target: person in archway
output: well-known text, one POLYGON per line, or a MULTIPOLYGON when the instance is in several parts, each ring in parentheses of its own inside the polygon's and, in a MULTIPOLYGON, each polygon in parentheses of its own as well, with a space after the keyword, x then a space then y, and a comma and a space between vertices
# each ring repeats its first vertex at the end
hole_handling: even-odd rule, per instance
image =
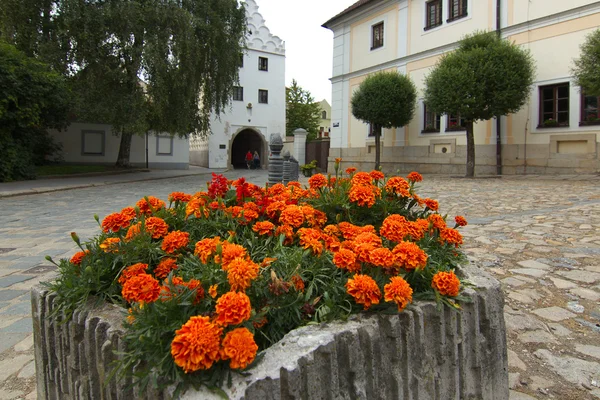
POLYGON ((255 169, 260 169, 260 157, 258 152, 256 151, 255 151, 253 156, 254 166, 255 169))
POLYGON ((245 158, 248 170, 249 169, 250 169, 252 165, 253 161, 253 155, 251 151, 249 149, 248 152, 246 154, 245 158))

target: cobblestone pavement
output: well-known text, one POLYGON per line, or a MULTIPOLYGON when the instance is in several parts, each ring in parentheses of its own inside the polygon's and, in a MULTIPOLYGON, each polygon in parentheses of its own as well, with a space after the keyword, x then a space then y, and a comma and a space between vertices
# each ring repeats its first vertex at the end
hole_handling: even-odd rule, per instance
MULTIPOLYGON (((440 211, 452 218, 456 215, 464 215, 470 224, 462 230, 465 241, 464 249, 471 261, 491 272, 502 282, 506 299, 505 315, 507 330, 511 399, 599 399, 600 393, 600 176, 524 177, 509 177, 472 180, 440 176, 426 176, 418 191, 419 195, 437 199, 441 206, 440 211)), ((5 198, 0 198, 0 369, 0 399, 31 399, 36 398, 30 313, 29 288, 52 277, 54 269, 43 257, 49 255, 56 259, 72 256, 76 249, 68 233, 76 231, 83 240, 100 232, 92 214, 103 216, 134 203, 147 193, 165 198, 173 191, 194 192, 205 187, 206 175, 138 182, 5 198)), ((263 184, 266 180, 266 171, 245 171, 226 172, 229 179, 244 174, 252 183, 263 184)))

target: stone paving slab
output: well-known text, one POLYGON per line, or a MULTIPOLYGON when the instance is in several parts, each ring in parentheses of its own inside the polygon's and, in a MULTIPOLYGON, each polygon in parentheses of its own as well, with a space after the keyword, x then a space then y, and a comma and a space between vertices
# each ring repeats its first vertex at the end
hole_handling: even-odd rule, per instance
MULTIPOLYGON (((465 251, 471 261, 489 270, 503 283, 506 299, 507 340, 511 357, 510 374, 519 374, 510 399, 554 398, 563 400, 600 399, 600 389, 592 385, 592 379, 600 382, 600 375, 593 375, 600 363, 589 346, 598 347, 600 312, 597 298, 600 294, 600 176, 521 176, 474 180, 425 175, 418 189, 419 196, 439 200, 441 214, 465 216, 470 224, 462 231, 465 237, 465 251), (574 365, 579 375, 577 382, 560 370, 574 365), (581 314, 572 313, 566 308, 569 302, 584 309, 581 314), (546 340, 529 340, 536 335, 546 340)), ((10 376, 11 382, 19 382, 20 391, 14 398, 36 398, 35 383, 30 375, 33 352, 30 343, 30 332, 13 333, 8 330, 25 331, 29 305, 28 295, 14 295, 15 291, 24 292, 39 281, 51 279, 55 271, 45 269, 44 254, 55 258, 68 257, 77 251, 68 234, 76 230, 84 240, 99 232, 93 213, 101 217, 135 203, 144 195, 151 194, 165 199, 172 191, 197 192, 211 176, 205 174, 167 179, 122 183, 114 180, 106 184, 99 182, 85 188, 70 190, 60 182, 50 189, 59 191, 1 198, 0 229, 0 248, 15 248, 0 255, 0 360, 11 360, 26 354, 27 358, 10 376)), ((266 181, 267 171, 227 171, 228 180, 244 176, 251 182, 261 185, 266 181)), ((6 382, 0 382, 0 399, 11 391, 6 382)), ((0 197, 7 192, 6 185, 0 183, 0 197)))

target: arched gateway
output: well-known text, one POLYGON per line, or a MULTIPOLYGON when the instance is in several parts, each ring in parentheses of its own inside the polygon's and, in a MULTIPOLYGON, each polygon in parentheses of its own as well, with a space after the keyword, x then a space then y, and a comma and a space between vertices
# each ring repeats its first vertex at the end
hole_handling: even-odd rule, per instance
POLYGON ((266 157, 267 153, 267 144, 262 135, 253 129, 247 128, 237 133, 232 139, 230 158, 230 166, 235 169, 242 168, 247 168, 245 156, 248 151, 255 152, 256 150, 259 154, 262 166, 265 166, 267 161, 266 157))

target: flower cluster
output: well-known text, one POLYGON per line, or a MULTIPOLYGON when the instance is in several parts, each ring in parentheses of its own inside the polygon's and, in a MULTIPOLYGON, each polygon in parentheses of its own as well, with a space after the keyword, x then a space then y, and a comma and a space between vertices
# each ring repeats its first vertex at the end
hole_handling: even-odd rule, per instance
POLYGON ((109 215, 100 222, 102 234, 82 246, 70 260, 61 260, 61 276, 53 288, 61 298, 70 298, 73 304, 82 304, 89 294, 100 296, 128 307, 126 345, 130 364, 143 357, 149 370, 177 372, 172 379, 214 381, 212 373, 222 374, 223 366, 233 369, 246 369, 253 363, 259 351, 278 341, 289 331, 306 323, 336 320, 361 311, 404 311, 416 298, 436 300, 454 307, 461 299, 461 281, 453 270, 464 260, 459 248, 464 240, 457 229, 468 224, 463 216, 457 216, 453 228, 447 225, 436 200, 417 196, 415 185, 424 179, 415 171, 406 177, 386 175, 380 171, 363 172, 349 167, 341 174, 341 159, 335 159, 335 176, 318 174, 312 176, 304 188, 297 181, 263 188, 240 179, 233 181, 215 173, 205 189, 194 194, 172 192, 166 201, 148 195, 132 206, 109 215), (160 355, 169 347, 171 356, 160 355))

